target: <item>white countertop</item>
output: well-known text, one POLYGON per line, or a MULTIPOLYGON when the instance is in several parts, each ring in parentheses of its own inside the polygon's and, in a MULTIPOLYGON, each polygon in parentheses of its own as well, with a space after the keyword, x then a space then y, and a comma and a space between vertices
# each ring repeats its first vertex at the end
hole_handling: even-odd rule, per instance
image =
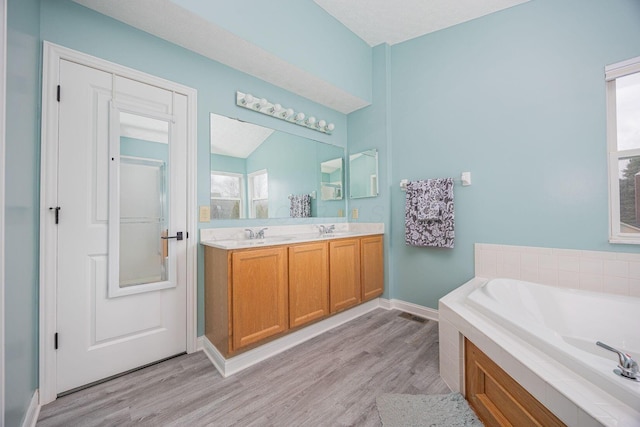
POLYGON ((227 250, 292 244, 297 243, 319 241, 334 239, 384 234, 384 223, 337 223, 335 224, 322 224, 326 226, 335 225, 335 229, 332 233, 320 234, 319 229, 319 224, 296 225, 265 227, 237 227, 204 229, 200 230, 200 243, 203 245, 227 250), (247 229, 248 228, 256 232, 261 229, 265 228, 263 239, 249 239, 247 229))

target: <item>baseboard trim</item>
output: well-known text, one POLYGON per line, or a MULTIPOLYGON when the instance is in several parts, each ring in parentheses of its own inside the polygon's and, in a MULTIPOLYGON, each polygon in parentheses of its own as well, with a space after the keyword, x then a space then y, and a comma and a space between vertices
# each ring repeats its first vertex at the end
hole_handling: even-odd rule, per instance
POLYGON ((28 407, 22 426, 23 427, 35 427, 37 422, 40 410, 39 397, 39 391, 40 390, 36 389, 28 407))
POLYGON ((400 300, 394 299, 389 300, 380 298, 380 307, 390 310, 395 309, 403 311, 421 317, 431 320, 435 321, 439 321, 439 315, 438 310, 408 302, 400 300))

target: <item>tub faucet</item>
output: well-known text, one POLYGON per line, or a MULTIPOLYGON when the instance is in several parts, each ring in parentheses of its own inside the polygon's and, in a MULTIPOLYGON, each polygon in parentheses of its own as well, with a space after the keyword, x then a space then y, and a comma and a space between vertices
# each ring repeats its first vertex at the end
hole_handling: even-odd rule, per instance
POLYGON ((613 352, 618 354, 619 359, 619 363, 618 367, 619 369, 615 369, 613 372, 623 377, 637 381, 640 381, 640 375, 638 363, 632 359, 630 355, 616 349, 599 341, 595 343, 601 347, 605 349, 613 352))

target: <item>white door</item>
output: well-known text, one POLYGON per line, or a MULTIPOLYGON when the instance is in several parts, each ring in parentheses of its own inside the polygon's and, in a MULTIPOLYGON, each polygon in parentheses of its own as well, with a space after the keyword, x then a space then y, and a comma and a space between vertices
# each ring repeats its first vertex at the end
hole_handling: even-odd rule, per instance
POLYGON ((61 59, 59 73, 61 91, 58 125, 58 145, 57 204, 51 212, 57 219, 57 341, 56 392, 61 393, 164 358, 186 351, 186 166, 187 96, 61 59), (169 238, 182 233, 183 239, 169 238))

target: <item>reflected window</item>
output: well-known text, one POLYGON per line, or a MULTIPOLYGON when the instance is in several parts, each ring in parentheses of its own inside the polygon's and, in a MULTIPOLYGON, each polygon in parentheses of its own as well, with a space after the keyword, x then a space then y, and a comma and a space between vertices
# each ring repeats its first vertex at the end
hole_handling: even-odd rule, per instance
POLYGON ((251 209, 250 214, 250 218, 268 218, 268 175, 267 170, 262 170, 249 174, 248 178, 249 182, 249 196, 251 209))
POLYGON ((244 211, 244 182, 242 174, 212 171, 211 176, 211 219, 234 219, 245 218, 244 211))
POLYGON ((607 113, 609 160, 610 208, 610 241, 614 243, 640 243, 640 123, 638 119, 640 115, 640 57, 633 60, 611 66, 606 68, 607 92, 607 113))

